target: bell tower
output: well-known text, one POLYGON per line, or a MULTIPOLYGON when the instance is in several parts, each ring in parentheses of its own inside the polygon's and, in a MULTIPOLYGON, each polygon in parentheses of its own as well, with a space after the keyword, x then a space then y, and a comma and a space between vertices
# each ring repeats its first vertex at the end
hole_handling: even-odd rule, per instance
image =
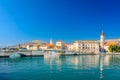
POLYGON ((101 49, 104 49, 104 42, 105 44, 104 35, 105 37, 103 30, 100 36, 100 45, 101 49))
POLYGON ((53 44, 52 37, 50 40, 50 44, 53 44))

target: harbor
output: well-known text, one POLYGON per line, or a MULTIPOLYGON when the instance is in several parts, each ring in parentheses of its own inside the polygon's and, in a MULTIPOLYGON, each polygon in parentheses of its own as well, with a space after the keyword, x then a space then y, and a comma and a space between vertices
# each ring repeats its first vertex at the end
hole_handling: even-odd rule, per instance
POLYGON ((101 55, 103 56, 97 55, 82 55, 60 56, 51 56, 47 55, 49 56, 43 56, 45 57, 40 56, 34 57, 26 57, 14 59, 6 58, 0 58, 0 76, 1 80, 37 80, 41 79, 46 80, 50 79, 55 80, 61 80, 65 79, 70 80, 89 80, 87 79, 94 80, 92 79, 99 80, 113 80, 120 79, 119 74, 120 74, 119 69, 120 71, 119 65, 120 67, 120 61, 119 63, 120 57, 120 55, 101 55), (38 78, 38 75, 42 75, 40 76, 38 78), (47 74, 47 78, 46 76, 47 74), (33 76, 30 76, 31 75, 33 76))
POLYGON ((100 40, 76 40, 71 44, 69 44, 61 40, 57 40, 55 43, 52 38, 51 38, 49 42, 47 42, 39 40, 35 40, 28 42, 23 43, 14 45, 9 45, 11 46, 4 47, 0 49, 0 57, 8 57, 12 54, 15 53, 19 53, 20 55, 29 56, 43 56, 48 54, 48 53, 52 54, 53 53, 57 54, 61 56, 62 55, 101 55, 99 54, 108 55, 119 55, 120 53, 120 39, 111 39, 107 40, 105 39, 105 35, 103 31, 102 31, 100 35, 100 40))
MULTIPOLYGON (((28 57, 31 56, 32 57, 32 56, 44 56, 44 55, 47 55, 51 53, 55 53, 53 54, 54 55, 54 54, 60 54, 60 57, 61 55, 75 55, 76 53, 72 51, 65 51, 65 50, 41 50, 41 51, 39 50, 39 51, 24 51, 24 52, 22 51, 22 52, 18 51, 17 52, 15 51, 15 52, 10 52, 10 51, 7 51, 7 52, 0 52, 0 57, 9 57, 10 55, 14 53, 19 53, 25 55, 25 57, 28 57)), ((78 54, 78 53, 77 54, 78 54)), ((51 54, 52 55, 52 54, 51 54)))
POLYGON ((28 56, 32 57, 37 56, 35 57, 39 56, 50 55, 48 54, 54 55, 58 54, 60 56, 75 55, 120 55, 120 53, 114 53, 116 52, 112 53, 99 53, 95 54, 91 53, 93 54, 88 53, 84 53, 72 51, 62 50, 40 50, 38 51, 6 51, 2 52, 1 50, 0 55, 0 57, 8 57, 12 54, 17 53, 21 55, 25 55, 22 57, 30 57, 28 56), (55 54, 52 54, 53 53, 55 54))

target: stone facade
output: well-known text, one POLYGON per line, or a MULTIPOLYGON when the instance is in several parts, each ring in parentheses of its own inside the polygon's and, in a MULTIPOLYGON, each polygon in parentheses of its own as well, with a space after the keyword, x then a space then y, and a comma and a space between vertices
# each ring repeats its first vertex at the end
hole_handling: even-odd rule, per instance
POLYGON ((74 51, 74 45, 72 44, 67 44, 67 50, 74 51))
POLYGON ((76 41, 73 43, 74 47, 74 50, 79 52, 90 53, 99 53, 99 42, 97 41, 93 41, 87 40, 85 41, 76 41))
POLYGON ((66 42, 64 42, 61 40, 60 40, 56 42, 56 49, 66 49, 67 47, 65 43, 66 42))

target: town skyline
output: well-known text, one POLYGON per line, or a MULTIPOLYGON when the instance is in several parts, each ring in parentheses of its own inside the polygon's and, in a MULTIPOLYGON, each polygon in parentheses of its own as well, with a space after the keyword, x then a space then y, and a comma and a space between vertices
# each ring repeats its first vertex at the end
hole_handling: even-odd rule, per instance
MULTIPOLYGON (((83 41, 90 41, 88 40, 93 41, 99 41, 100 39, 100 34, 102 33, 100 33, 98 38, 94 39, 96 38, 86 38, 86 39, 79 37, 81 38, 71 40, 70 38, 70 40, 58 39, 50 37, 49 39, 33 39, 25 41, 23 40, 24 41, 19 41, 15 43, 11 43, 0 45, 0 47, 5 47, 15 45, 27 43, 29 42, 40 41, 48 43, 50 42, 50 39, 52 39, 53 43, 57 43, 55 42, 61 40, 64 42, 68 44, 72 44, 73 42, 78 40, 83 41)), ((105 39, 108 40, 120 39, 118 36, 118 38, 112 37, 110 37, 106 36, 106 33, 105 35, 105 39)), ((103 30, 100 32, 105 32, 103 30)), ((6 41, 6 43, 7 43, 7 42, 6 41)))
POLYGON ((24 43, 25 42, 35 40, 41 40, 48 41, 52 37, 55 41, 58 40, 62 40, 69 43, 74 41, 75 40, 89 40, 87 39, 93 40, 97 40, 99 39, 99 35, 103 29, 104 33, 105 31, 106 37, 104 37, 109 39, 114 38, 120 38, 120 32, 119 34, 120 26, 119 22, 120 20, 120 10, 119 12, 120 4, 119 6, 120 1, 116 0, 109 0, 111 1, 105 0, 73 0, 75 1, 69 0, 71 1, 63 0, 57 1, 53 0, 49 1, 49 0, 42 1, 44 0, 30 0, 29 2, 26 0, 17 0, 12 1, 8 0, 1 0, 0 3, 0 46, 10 44, 24 43))

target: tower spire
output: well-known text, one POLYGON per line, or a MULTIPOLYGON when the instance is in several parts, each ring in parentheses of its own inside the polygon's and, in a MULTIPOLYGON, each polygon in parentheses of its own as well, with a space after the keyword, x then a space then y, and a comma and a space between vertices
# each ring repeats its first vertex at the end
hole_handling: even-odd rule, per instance
POLYGON ((101 36, 104 36, 104 31, 102 30, 101 36))

